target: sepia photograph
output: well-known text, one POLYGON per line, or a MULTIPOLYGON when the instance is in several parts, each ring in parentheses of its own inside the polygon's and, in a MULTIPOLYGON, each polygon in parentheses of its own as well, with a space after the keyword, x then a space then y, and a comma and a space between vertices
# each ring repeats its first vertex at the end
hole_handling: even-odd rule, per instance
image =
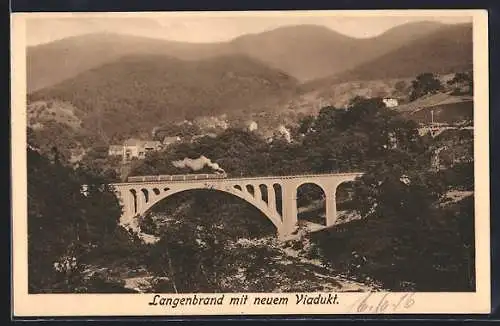
POLYGON ((403 11, 329 12, 43 13, 12 14, 12 115, 14 302, 23 314, 75 315, 105 312, 104 302, 114 302, 110 314, 204 314, 235 313, 310 313, 487 312, 489 308, 489 219, 487 15, 479 10, 403 11))

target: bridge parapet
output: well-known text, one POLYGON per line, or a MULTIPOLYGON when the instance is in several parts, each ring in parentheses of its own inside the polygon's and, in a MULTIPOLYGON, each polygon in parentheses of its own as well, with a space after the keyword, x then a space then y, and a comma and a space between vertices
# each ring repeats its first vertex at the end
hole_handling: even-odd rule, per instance
POLYGON ((196 183, 209 181, 222 183, 230 181, 242 182, 246 181, 275 180, 306 179, 322 179, 328 177, 334 177, 339 178, 344 177, 349 178, 362 176, 365 173, 361 172, 354 172, 350 173, 340 173, 318 174, 289 175, 283 176, 267 176, 245 177, 216 178, 210 178, 194 180, 184 180, 162 181, 140 181, 130 182, 114 183, 110 185, 118 185, 157 184, 170 183, 168 184, 179 183, 196 183))

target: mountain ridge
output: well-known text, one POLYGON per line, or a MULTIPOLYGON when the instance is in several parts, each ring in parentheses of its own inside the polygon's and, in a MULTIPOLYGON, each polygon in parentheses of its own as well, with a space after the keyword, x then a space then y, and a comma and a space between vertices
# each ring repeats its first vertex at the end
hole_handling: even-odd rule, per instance
POLYGON ((336 76, 339 80, 351 80, 362 77, 364 79, 397 78, 413 76, 423 72, 430 72, 443 74, 457 71, 472 69, 472 52, 473 46, 472 42, 473 38, 471 24, 458 24, 441 29, 427 38, 420 38, 391 52, 359 66, 350 71, 347 71, 336 76), (403 62, 403 59, 405 64, 401 65, 393 64, 397 61, 403 62))
POLYGON ((305 91, 309 91, 347 82, 359 82, 388 79, 412 78, 421 73, 428 72, 443 74, 472 69, 472 24, 464 23, 445 26, 431 35, 419 38, 390 52, 362 64, 352 69, 348 69, 337 74, 303 83, 302 87, 305 91))
MULTIPOLYGON (((284 28, 277 32, 272 31, 266 36, 245 37, 236 42, 228 49, 213 45, 196 47, 199 51, 183 43, 164 43, 138 37, 119 37, 109 34, 104 38, 99 34, 71 40, 69 49, 65 49, 64 42, 53 45, 55 52, 65 52, 65 60, 51 60, 58 63, 57 68, 64 71, 67 66, 73 77, 65 78, 53 85, 29 92, 28 101, 61 101, 75 106, 84 128, 99 134, 103 131, 93 129, 102 126, 108 137, 122 137, 135 135, 151 129, 163 121, 176 121, 204 116, 236 115, 236 120, 264 112, 268 115, 298 109, 302 112, 327 102, 341 105, 355 95, 390 94, 398 81, 392 75, 403 74, 411 79, 422 72, 440 72, 466 68, 472 56, 472 33, 470 24, 443 26, 431 23, 420 25, 410 25, 389 31, 390 38, 378 38, 383 44, 376 44, 373 39, 352 43, 352 39, 342 37, 333 43, 342 45, 340 50, 331 52, 329 42, 318 42, 322 37, 315 38, 315 45, 307 46, 295 41, 317 29, 314 25, 301 30, 305 34, 291 33, 293 27, 284 28), (332 69, 345 69, 332 76, 304 83, 287 69, 287 65, 303 61, 312 63, 308 71, 325 66, 332 69), (345 65, 340 65, 342 56, 361 54, 355 61, 363 58, 364 52, 354 51, 351 45, 363 43, 361 49, 368 49, 376 45, 378 49, 377 56, 350 69, 345 65), (397 35, 408 35, 407 27, 422 26, 422 30, 414 33, 412 42, 395 47, 399 43, 397 35), (278 46, 272 47, 276 32, 287 34, 278 46), (306 49, 297 54, 287 56, 282 52, 301 48, 306 49), (358 77, 377 81, 373 83, 354 83, 358 77), (268 62, 273 58, 281 58, 281 68, 268 62), (321 53, 320 60, 309 60, 313 53, 321 53), (267 60, 258 51, 263 48, 267 49, 267 60), (96 48, 88 48, 89 40, 97 44, 96 48), (385 46, 391 42, 393 50, 387 52, 385 46), (71 69, 83 66, 87 69, 81 71, 71 69), (333 52, 340 63, 331 59, 333 52), (190 53, 191 57, 182 56, 181 53, 190 53), (103 60, 96 66, 95 58, 103 60), (141 45, 135 49, 130 44, 141 45), (95 57, 85 57, 89 52, 95 57), (342 86, 342 75, 345 79, 342 86)), ((51 77, 50 71, 54 66, 49 64, 40 66, 47 72, 41 77, 51 77)), ((326 28, 320 27, 324 35, 331 35, 326 28)), ((404 78, 405 91, 411 80, 404 78)))
POLYGON ((224 56, 198 61, 191 61, 157 55, 134 54, 123 57, 118 60, 89 70, 49 88, 40 90, 29 95, 29 102, 50 100, 55 99, 73 104, 84 115, 80 117, 85 127, 91 129, 100 124, 108 137, 133 135, 145 130, 150 130, 161 122, 180 121, 198 116, 212 116, 229 113, 268 111, 273 110, 275 104, 295 94, 297 86, 297 80, 283 72, 269 67, 256 60, 243 55, 224 56))
POLYGON ((408 35, 412 39, 443 26, 439 23, 422 22, 406 26, 402 25, 393 28, 378 36, 368 39, 353 38, 319 25, 287 26, 260 33, 243 35, 228 42, 210 43, 189 43, 137 36, 106 33, 94 33, 72 37, 28 48, 27 55, 28 93, 53 85, 87 70, 105 63, 114 61, 125 55, 137 53, 156 53, 191 60, 201 60, 206 58, 239 53, 246 54, 288 74, 302 81, 325 77, 339 72, 347 68, 353 68, 364 61, 372 59, 409 40, 401 35, 408 35), (362 48, 355 51, 359 44, 362 48), (332 53, 336 55, 332 61, 332 53))

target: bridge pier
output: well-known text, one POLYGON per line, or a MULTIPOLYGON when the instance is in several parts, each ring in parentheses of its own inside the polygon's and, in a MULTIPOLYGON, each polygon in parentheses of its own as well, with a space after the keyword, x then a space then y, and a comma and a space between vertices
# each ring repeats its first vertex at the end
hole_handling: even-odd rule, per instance
POLYGON ((123 192, 117 191, 118 197, 120 199, 122 207, 122 215, 120 218, 120 224, 126 226, 131 224, 135 215, 135 211, 134 196, 130 191, 130 189, 125 189, 127 190, 121 191, 123 192))
POLYGON ((297 200, 297 184, 294 182, 285 182, 281 184, 282 190, 282 223, 281 230, 278 230, 278 232, 281 237, 285 237, 293 233, 297 229, 298 223, 297 200))
POLYGON ((135 210, 134 198, 133 194, 129 191, 124 194, 123 203, 124 201, 124 214, 122 224, 126 225, 130 224, 133 218, 135 210))
POLYGON ((325 203, 325 225, 330 226, 334 225, 337 219, 336 196, 337 187, 342 183, 334 180, 333 181, 329 181, 322 183, 322 188, 324 193, 325 199, 324 197, 325 203))
POLYGON ((273 183, 269 184, 266 184, 267 192, 268 206, 270 210, 275 211, 276 211, 277 207, 276 206, 276 197, 274 188, 273 183))
POLYGON ((254 191, 254 198, 259 201, 262 200, 262 194, 261 190, 259 186, 259 184, 252 184, 254 191))
POLYGON ((145 209, 146 203, 145 197, 143 192, 139 190, 139 191, 136 192, 136 197, 137 211, 136 213, 140 215, 144 213, 145 209))
POLYGON ((334 225, 337 219, 336 196, 336 191, 332 191, 334 192, 332 193, 325 194, 325 202, 326 210, 325 214, 326 222, 326 226, 330 226, 334 225))

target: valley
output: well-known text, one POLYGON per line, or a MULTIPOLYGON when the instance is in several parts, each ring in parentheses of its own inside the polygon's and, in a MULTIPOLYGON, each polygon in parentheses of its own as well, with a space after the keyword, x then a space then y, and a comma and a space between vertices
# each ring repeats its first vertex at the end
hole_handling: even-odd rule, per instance
MULTIPOLYGON (((474 228, 472 24, 446 24, 424 21, 398 25, 375 37, 353 38, 319 25, 286 26, 260 33, 243 35, 226 42, 197 44, 126 35, 95 33, 72 37, 27 48, 28 195, 30 234, 30 293, 143 293, 373 291, 474 291, 474 228), (297 201, 298 219, 296 237, 280 243, 273 225, 261 212, 247 202, 223 192, 193 189, 175 194, 133 218, 139 228, 126 228, 120 221, 123 205, 107 185, 136 176, 212 173, 216 170, 230 177, 286 176, 361 171, 365 174, 334 194, 338 199, 339 224, 325 226, 326 193, 311 181, 300 185, 291 196, 297 201), (61 266, 74 259, 76 266, 54 271, 54 261, 61 266)), ((136 188, 136 194, 147 193, 147 189, 136 188)), ((274 193, 280 205, 282 192, 274 193)))
MULTIPOLYGON (((228 122, 231 127, 246 128, 254 120, 264 137, 271 137, 278 127, 295 125, 301 117, 317 113, 324 106, 345 107, 354 96, 407 98, 411 81, 417 74, 428 71, 445 76, 470 69, 472 64, 471 41, 471 25, 461 24, 451 26, 430 22, 419 22, 396 27, 377 37, 366 39, 351 38, 319 26, 312 25, 285 27, 258 34, 242 36, 226 43, 208 44, 191 44, 123 35, 93 34, 73 37, 29 48, 27 56, 29 105, 33 107, 45 102, 71 107, 83 133, 89 134, 105 143, 124 140, 129 137, 146 137, 152 129, 164 123, 176 123, 201 117, 214 117, 228 122)), ((56 125, 62 123, 55 118, 56 125)))

